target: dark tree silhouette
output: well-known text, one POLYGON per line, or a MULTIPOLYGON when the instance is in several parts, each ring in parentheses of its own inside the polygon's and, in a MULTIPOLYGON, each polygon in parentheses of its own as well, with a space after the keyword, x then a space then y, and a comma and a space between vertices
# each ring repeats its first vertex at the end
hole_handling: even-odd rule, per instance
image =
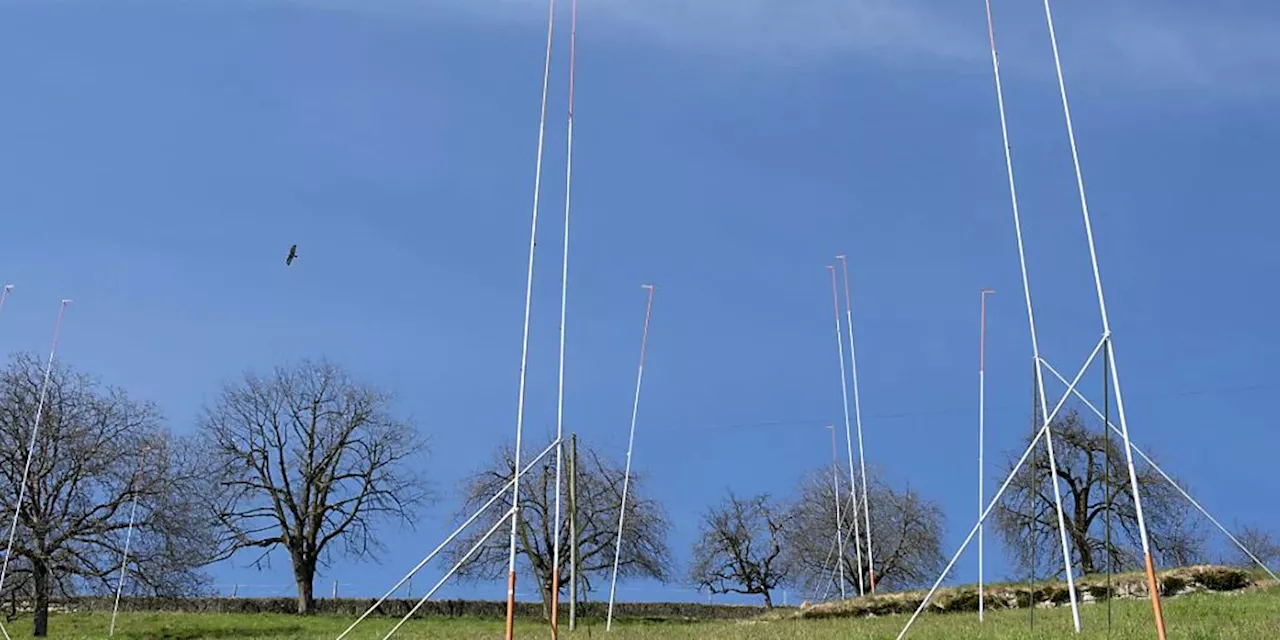
MULTIPOLYGON (((1271 532, 1257 526, 1245 526, 1238 529, 1234 534, 1244 547, 1264 565, 1272 571, 1280 571, 1280 540, 1271 532)), ((1233 545, 1226 562, 1233 565, 1252 569, 1257 567, 1255 560, 1233 545)))
POLYGON ((704 513, 700 537, 694 548, 690 576, 693 583, 714 593, 734 593, 762 596, 765 608, 773 608, 772 594, 788 577, 788 567, 782 556, 785 533, 791 515, 787 506, 777 504, 768 494, 741 500, 731 493, 721 503, 704 513))
MULTIPOLYGON (((877 591, 915 587, 932 581, 946 564, 940 548, 945 522, 940 507, 909 488, 900 491, 890 488, 877 473, 873 471, 868 475, 869 504, 877 591)), ((787 557, 793 577, 802 588, 815 591, 833 583, 839 573, 834 562, 837 555, 834 490, 831 472, 829 468, 812 473, 801 482, 786 541, 787 557)), ((870 587, 870 576, 865 569, 867 554, 865 523, 861 502, 854 510, 846 481, 841 483, 843 529, 847 540, 844 557, 846 588, 856 594, 858 585, 857 554, 860 549, 863 559, 862 585, 870 587), (854 547, 854 521, 856 516, 861 534, 854 547)))
MULTIPOLYGON (((578 573, 584 594, 589 593, 594 579, 607 578, 613 566, 624 473, 623 467, 604 458, 588 445, 580 444, 576 469, 576 515, 578 531, 578 573)), ((570 530, 567 497, 562 502, 561 552, 558 585, 553 586, 554 468, 551 454, 521 478, 521 507, 516 550, 541 590, 544 606, 549 606, 552 587, 562 589, 570 583, 570 530)), ((666 539, 671 526, 660 504, 645 496, 643 477, 631 472, 619 568, 619 578, 642 577, 668 580, 672 560, 666 539)), ((494 461, 462 482, 463 504, 458 520, 467 518, 512 480, 514 473, 514 448, 505 445, 496 455, 494 461)), ((492 536, 459 571, 460 578, 476 580, 496 580, 506 577, 509 557, 509 537, 500 534, 492 536)), ((511 493, 508 489, 447 553, 456 563, 511 506, 511 493)), ((522 454, 522 465, 536 456, 535 452, 522 454)), ((564 477, 567 496, 568 469, 564 477)))
MULTIPOLYGON (((1121 438, 1105 436, 1100 423, 1091 429, 1073 408, 1053 421, 1054 450, 1062 493, 1063 513, 1074 568, 1087 575, 1106 571, 1108 559, 1115 570, 1133 570, 1142 566, 1137 520, 1121 438), (1106 522, 1109 512, 1111 520, 1111 544, 1107 545, 1106 522)), ((996 527, 1008 553, 1024 569, 1034 568, 1038 576, 1063 574, 1059 529, 1044 440, 1010 485, 995 513, 996 527), (1030 567, 1033 554, 1038 566, 1030 567)), ((1191 512, 1192 507, 1153 468, 1136 466, 1150 543, 1157 562, 1166 566, 1183 566, 1197 562, 1204 557, 1206 536, 1202 524, 1191 512)), ((1006 477, 1031 440, 1029 433, 1016 455, 1010 458, 1001 477, 1006 477)))
MULTIPOLYGON (((161 428, 161 415, 154 405, 132 399, 120 389, 103 386, 96 380, 59 363, 52 371, 19 516, 17 534, 5 581, 6 598, 31 597, 34 610, 34 636, 46 636, 48 629, 50 599, 55 595, 113 592, 119 578, 130 509, 136 498, 138 509, 130 543, 127 587, 133 593, 174 596, 196 595, 207 582, 197 568, 212 560, 209 526, 191 500, 200 490, 187 445, 161 428)), ((14 355, 0 377, 0 494, 3 500, 3 528, 8 534, 30 445, 45 363, 33 354, 14 355)))
POLYGON ((240 383, 226 386, 214 404, 207 408, 201 426, 210 475, 221 485, 209 505, 218 523, 220 557, 253 547, 266 553, 279 546, 289 553, 298 593, 298 613, 308 614, 314 611, 313 583, 317 567, 327 563, 332 546, 340 544, 345 555, 360 558, 375 554, 380 549, 373 527, 378 521, 389 520, 411 525, 429 496, 424 480, 414 469, 425 451, 424 441, 410 424, 391 415, 389 395, 354 381, 335 364, 304 362, 292 368, 277 368, 269 378, 247 373, 240 383))

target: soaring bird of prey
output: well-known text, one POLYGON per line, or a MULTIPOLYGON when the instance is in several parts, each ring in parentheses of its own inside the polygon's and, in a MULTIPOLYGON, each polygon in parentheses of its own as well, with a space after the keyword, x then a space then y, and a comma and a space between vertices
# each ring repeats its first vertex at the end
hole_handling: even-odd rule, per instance
POLYGON ((295 244, 290 247, 290 249, 286 259, 286 264, 287 266, 291 265, 294 260, 297 256, 297 245, 295 244))

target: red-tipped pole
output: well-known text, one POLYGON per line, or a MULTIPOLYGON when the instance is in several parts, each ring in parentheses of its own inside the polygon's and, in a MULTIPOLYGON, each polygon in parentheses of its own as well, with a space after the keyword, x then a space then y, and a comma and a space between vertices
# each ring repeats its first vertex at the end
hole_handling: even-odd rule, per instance
MULTIPOLYGON (((980 519, 985 509, 984 464, 985 432, 985 344, 986 322, 986 306, 987 296, 995 293, 995 290, 983 289, 981 293, 979 374, 979 437, 978 470, 978 511, 980 519)), ((983 527, 980 522, 978 533, 978 616, 980 622, 984 621, 985 612, 984 595, 984 580, 983 576, 984 562, 983 527)))
POLYGON ((615 557, 613 567, 606 621, 606 631, 610 631, 612 626, 617 581, 628 494, 630 472, 641 387, 643 377, 648 335, 655 289, 654 285, 646 284, 641 286, 648 291, 648 296, 637 377, 629 435, 628 448, 626 457, 619 519, 615 543, 615 557))
POLYGON ((513 640, 514 629, 517 541, 520 511, 520 467, 526 387, 528 346, 531 315, 532 293, 540 201, 542 169, 545 144, 546 119, 554 30, 555 0, 549 0, 548 17, 540 118, 535 172, 531 227, 529 243, 519 387, 514 455, 511 523, 509 541, 509 562, 505 634, 505 640, 513 640))
POLYGON ((841 322, 836 268, 832 265, 826 265, 831 277, 831 288, 833 304, 833 314, 835 325, 835 334, 837 338, 837 350, 840 366, 841 395, 847 446, 852 505, 855 515, 853 519, 853 538, 855 542, 855 558, 858 567, 855 573, 859 596, 865 595, 865 585, 863 579, 863 562, 861 552, 861 535, 857 513, 857 492, 856 468, 853 458, 853 440, 848 393, 848 385, 841 322))
POLYGON ((560 321, 560 332, 556 440, 554 516, 550 623, 552 640, 558 640, 561 549, 563 454, 563 434, 565 389, 564 385, 565 365, 566 323, 571 201, 574 118, 574 88, 576 73, 576 42, 577 0, 571 1, 570 65, 569 75, 566 153, 566 180, 560 321))
POLYGON ((15 285, 7 284, 3 286, 3 291, 0 295, 0 312, 2 312, 4 307, 5 302, 15 285))
MULTIPOLYGON (((51 348, 44 372, 39 398, 32 428, 32 432, 12 523, 7 550, 3 563, 0 567, 0 591, 2 591, 16 535, 16 529, 22 504, 25 498, 25 491, 38 440, 38 434, 44 411, 62 323, 66 308, 73 301, 69 299, 62 299, 55 324, 51 348)), ((9 640, 8 632, 0 623, 0 632, 9 640)))
MULTIPOLYGON (((869 492, 867 487, 865 453, 861 415, 860 391, 856 353, 856 346, 853 332, 852 303, 848 261, 846 255, 840 255, 835 257, 842 265, 846 315, 846 325, 849 344, 851 383, 853 394, 854 422, 857 434, 862 494, 863 498, 863 513, 866 536, 867 552, 868 585, 872 594, 876 592, 876 579, 872 538, 872 530, 869 509, 869 492)), ((855 504, 855 524, 857 522, 855 504)))
POLYGON ((835 425, 828 425, 827 429, 831 431, 833 487, 834 491, 835 513, 837 528, 837 561, 840 591, 842 600, 847 599, 844 565, 845 560, 843 523, 840 492, 841 486, 839 475, 838 449, 835 425))

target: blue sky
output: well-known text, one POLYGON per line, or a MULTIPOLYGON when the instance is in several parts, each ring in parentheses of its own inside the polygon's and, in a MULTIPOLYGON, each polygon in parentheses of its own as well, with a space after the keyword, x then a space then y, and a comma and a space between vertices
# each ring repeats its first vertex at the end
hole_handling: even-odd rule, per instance
MULTIPOLYGON (((455 511, 456 483, 513 434, 528 226, 546 9, 538 0, 132 0, 119 2, 0 0, 0 278, 18 285, 0 321, 1 348, 45 351, 59 298, 72 297, 60 357, 163 407, 175 431, 190 432, 200 405, 243 370, 324 354, 399 395, 399 407, 430 435, 435 453, 424 463, 443 498, 415 532, 388 529, 381 564, 340 562, 321 579, 342 581, 344 593, 376 594, 442 538, 455 511), (301 257, 287 270, 283 254, 295 242, 301 257)), ((647 281, 658 285, 634 463, 677 524, 670 543, 682 560, 693 542, 699 512, 726 491, 783 493, 830 455, 823 425, 841 418, 826 265, 836 253, 851 255, 868 461, 945 507, 950 554, 974 519, 978 290, 990 286, 988 374, 989 459, 999 459, 1028 429, 1030 355, 981 3, 872 0, 582 1, 568 357, 568 427, 619 457, 624 453, 647 281)), ((1192 2, 1085 0, 1056 11, 1133 435, 1224 521, 1280 527, 1266 497, 1280 489, 1269 469, 1277 438, 1266 400, 1275 393, 1276 319, 1276 167, 1280 10, 1261 1, 1221 3, 1212 12, 1192 2)), ((996 16, 1043 353, 1061 369, 1076 369, 1101 335, 1043 16, 1037 3, 997 3, 996 16)), ((545 441, 554 426, 565 67, 557 50, 530 364, 528 438, 545 441)), ((215 583, 247 594, 288 593, 289 573, 283 557, 266 573, 230 564, 215 568, 215 583)), ((687 599, 683 587, 636 583, 619 588, 623 599, 687 599)), ((449 596, 501 598, 502 585, 448 588, 449 596)), ((956 579, 973 580, 975 560, 963 560, 956 579)))

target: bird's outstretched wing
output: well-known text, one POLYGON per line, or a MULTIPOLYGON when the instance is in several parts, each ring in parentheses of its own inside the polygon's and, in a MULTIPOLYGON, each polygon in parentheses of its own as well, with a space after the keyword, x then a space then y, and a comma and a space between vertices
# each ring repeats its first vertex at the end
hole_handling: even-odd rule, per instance
POLYGON ((291 265, 293 261, 297 256, 297 245, 293 244, 290 249, 286 261, 287 266, 291 265))

